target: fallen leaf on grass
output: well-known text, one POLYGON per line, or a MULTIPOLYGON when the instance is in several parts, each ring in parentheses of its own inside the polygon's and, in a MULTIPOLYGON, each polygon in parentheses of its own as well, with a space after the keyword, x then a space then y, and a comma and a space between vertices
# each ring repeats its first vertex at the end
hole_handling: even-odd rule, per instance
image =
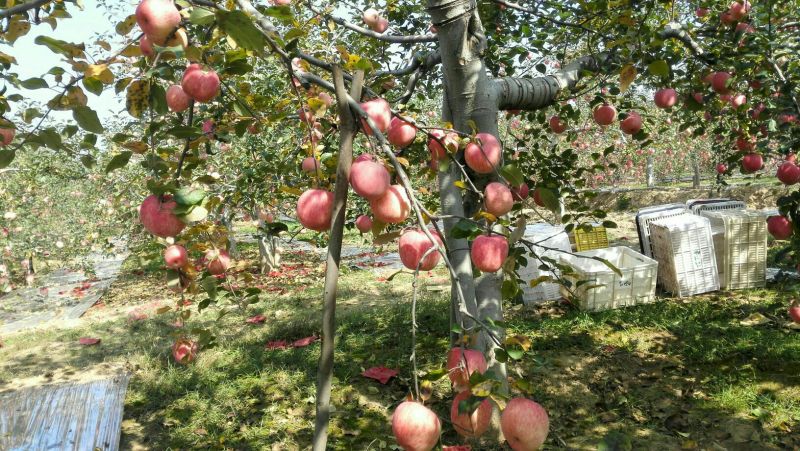
POLYGON ((391 378, 399 374, 397 370, 395 370, 381 366, 368 369, 361 373, 363 377, 374 379, 378 381, 382 384, 386 385, 391 378))
POLYGON ((315 336, 311 336, 309 337, 304 338, 296 340, 292 343, 292 347, 298 348, 299 347, 305 347, 310 345, 319 339, 315 336))
POLYGON ((283 340, 279 340, 275 341, 271 341, 266 344, 266 349, 269 350, 280 350, 285 349, 289 347, 287 341, 283 340))
POLYGON ((471 451, 471 447, 468 445, 455 445, 453 446, 445 446, 443 447, 443 451, 471 451))
POLYGON ((260 314, 254 316, 247 319, 246 318, 246 323, 257 325, 259 324, 263 324, 266 320, 266 316, 260 314))
POLYGON ((753 313, 745 319, 740 321, 741 326, 757 326, 767 324, 772 321, 761 313, 753 313))
POLYGON ((83 337, 78 340, 78 343, 81 345, 87 346, 99 344, 101 341, 101 339, 97 338, 83 337))

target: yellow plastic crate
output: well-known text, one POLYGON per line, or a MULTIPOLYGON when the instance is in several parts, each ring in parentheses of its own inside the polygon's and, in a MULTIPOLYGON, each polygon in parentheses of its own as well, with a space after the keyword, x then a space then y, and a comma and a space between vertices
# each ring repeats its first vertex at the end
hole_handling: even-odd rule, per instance
POLYGON ((592 225, 591 230, 584 230, 580 227, 576 228, 571 235, 573 243, 577 252, 580 252, 589 250, 609 248, 609 243, 606 228, 600 225, 592 225))

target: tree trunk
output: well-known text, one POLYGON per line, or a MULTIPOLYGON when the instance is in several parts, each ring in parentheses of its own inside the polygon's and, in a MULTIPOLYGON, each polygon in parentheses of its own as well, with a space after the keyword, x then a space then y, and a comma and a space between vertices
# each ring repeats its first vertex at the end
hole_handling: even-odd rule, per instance
POLYGON ((695 157, 692 164, 693 168, 693 188, 698 190, 701 186, 701 177, 699 160, 695 157))
POLYGON ((228 251, 232 258, 238 258, 238 249, 237 242, 234 236, 234 232, 233 221, 234 213, 231 213, 228 208, 223 209, 221 221, 223 226, 227 229, 228 233, 228 251))
MULTIPOLYGON (((278 238, 277 236, 268 234, 260 234, 258 238, 258 242, 260 262, 260 270, 262 274, 274 271, 280 268, 281 253, 278 238)), ((264 222, 260 221, 260 225, 264 222)))
MULTIPOLYGON (((313 439, 313 451, 324 451, 327 446, 328 427, 330 415, 330 400, 334 359, 335 317, 336 299, 342 243, 345 221, 346 205, 349 183, 337 183, 334 192, 333 216, 329 243, 323 299, 322 339, 317 382, 315 429, 313 439)), ((333 73, 340 118, 340 150, 337 171, 337 180, 348 180, 352 161, 353 140, 357 130, 355 120, 348 104, 342 71, 336 64, 333 68, 333 73)), ((360 99, 361 86, 363 79, 363 72, 359 72, 353 82, 351 96, 360 99)))

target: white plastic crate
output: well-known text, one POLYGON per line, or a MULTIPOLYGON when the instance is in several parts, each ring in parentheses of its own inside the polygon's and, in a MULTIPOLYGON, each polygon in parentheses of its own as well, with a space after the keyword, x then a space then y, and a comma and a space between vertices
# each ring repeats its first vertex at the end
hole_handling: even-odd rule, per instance
POLYGON ((702 212, 710 221, 721 287, 727 289, 738 289, 764 287, 766 283, 767 233, 766 221, 767 216, 764 212, 749 210, 723 210, 702 212))
POLYGON ((679 297, 684 297, 718 290, 720 286, 710 222, 707 218, 693 215, 683 215, 660 219, 650 223, 651 242, 653 249, 653 258, 658 261, 658 279, 661 286, 667 291, 679 297))
POLYGON ((692 200, 687 203, 693 214, 700 215, 705 212, 711 211, 732 210, 742 210, 746 209, 746 205, 744 202, 730 199, 709 199, 707 200, 692 200))
MULTIPOLYGON (((621 246, 580 252, 572 255, 563 254, 559 257, 562 264, 570 265, 575 271, 571 274, 565 274, 564 278, 573 281, 572 290, 582 309, 596 311, 654 302, 658 268, 658 262, 627 247, 621 246), (621 276, 610 268, 606 264, 590 257, 599 257, 606 260, 620 270, 621 276), (577 287, 575 284, 579 281, 588 281, 577 287)), ((562 293, 568 297, 569 291, 562 286, 562 293)))
POLYGON ((635 220, 640 243, 641 253, 649 257, 653 256, 650 240, 650 233, 649 226, 650 222, 663 218, 691 213, 685 204, 666 204, 640 209, 637 213, 635 220))
MULTIPOLYGON (((560 274, 557 268, 553 268, 553 272, 539 269, 540 265, 545 264, 552 265, 537 258, 530 254, 525 254, 528 261, 527 266, 519 269, 519 274, 522 281, 523 301, 525 305, 561 298, 559 283, 543 282, 534 287, 530 287, 530 281, 546 275, 556 277, 560 274)), ((536 244, 533 248, 539 257, 549 257, 558 262, 559 251, 571 252, 570 240, 563 226, 557 226, 544 223, 539 223, 526 226, 524 238, 536 244)))

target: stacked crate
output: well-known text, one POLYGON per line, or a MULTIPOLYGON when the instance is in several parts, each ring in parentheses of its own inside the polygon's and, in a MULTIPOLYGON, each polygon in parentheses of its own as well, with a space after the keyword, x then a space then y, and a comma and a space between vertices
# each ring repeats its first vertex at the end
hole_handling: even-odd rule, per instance
POLYGON ((721 288, 736 289, 764 287, 766 283, 767 233, 766 221, 767 217, 764 212, 748 210, 721 210, 717 211, 706 211, 701 214, 709 219, 711 225, 721 288))
POLYGON ((564 274, 564 278, 572 282, 571 293, 566 287, 562 287, 562 294, 568 298, 572 293, 582 309, 594 311, 603 310, 654 302, 658 268, 658 262, 627 247, 619 247, 586 251, 570 255, 563 254, 559 257, 561 263, 572 267, 573 271, 569 274, 564 274), (618 269, 619 273, 608 266, 606 262, 618 269))
POLYGON ((649 224, 653 221, 663 218, 672 217, 682 215, 689 214, 690 210, 685 204, 666 204, 640 209, 637 213, 635 220, 642 254, 652 258, 653 255, 650 240, 650 233, 649 224))
POLYGON ((525 305, 551 300, 559 299, 561 297, 559 284, 551 282, 542 282, 531 288, 530 282, 544 276, 550 276, 556 279, 559 274, 558 268, 553 267, 552 263, 542 260, 543 257, 558 261, 560 251, 571 252, 571 246, 569 238, 563 226, 557 226, 544 223, 527 225, 523 238, 528 241, 534 243, 533 249, 536 256, 529 254, 525 256, 528 261, 527 265, 519 270, 519 274, 522 281, 523 301, 525 305), (552 270, 539 269, 543 265, 549 266, 552 270))
POLYGON ((687 214, 655 220, 649 224, 653 258, 658 261, 658 277, 660 285, 667 291, 679 297, 683 297, 718 290, 720 286, 710 222, 708 218, 687 214))
POLYGON ((705 212, 711 211, 732 210, 743 210, 747 208, 745 202, 724 198, 719 199, 695 200, 688 201, 687 205, 694 215, 701 215, 705 212))

